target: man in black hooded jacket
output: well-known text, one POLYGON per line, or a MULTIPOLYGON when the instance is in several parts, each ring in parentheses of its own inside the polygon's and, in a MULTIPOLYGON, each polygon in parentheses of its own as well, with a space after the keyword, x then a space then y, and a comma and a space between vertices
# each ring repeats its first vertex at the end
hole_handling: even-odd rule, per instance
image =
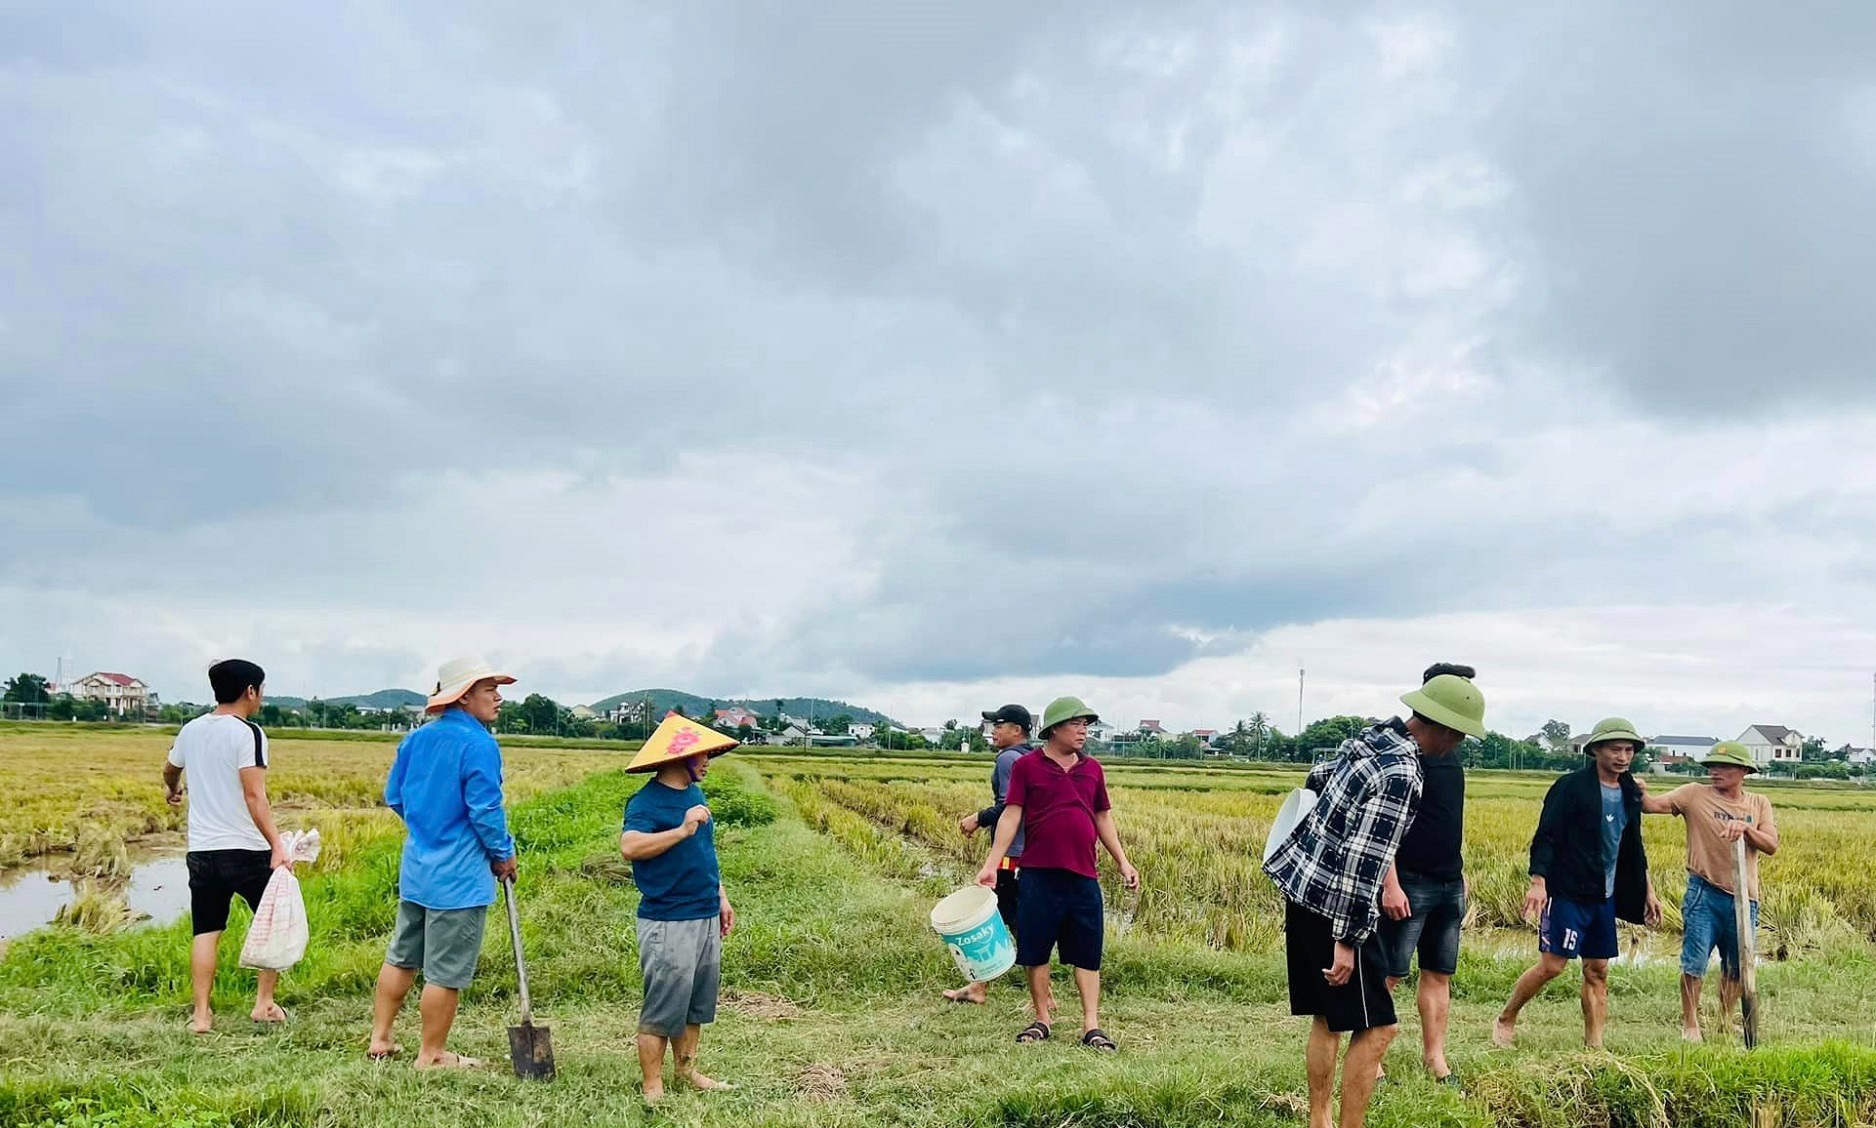
POLYGON ((1662 910, 1651 884, 1641 834, 1642 792, 1629 770, 1645 743, 1626 720, 1611 718, 1598 723, 1584 749, 1594 763, 1559 779, 1548 791, 1530 851, 1531 884, 1525 899, 1524 917, 1538 917, 1540 960, 1519 978, 1505 1007, 1492 1026, 1492 1041, 1501 1048, 1511 1046, 1520 1009, 1575 959, 1583 960, 1582 1002, 1586 1046, 1601 1048, 1607 1015, 1607 966, 1618 950, 1616 919, 1654 926, 1662 910))

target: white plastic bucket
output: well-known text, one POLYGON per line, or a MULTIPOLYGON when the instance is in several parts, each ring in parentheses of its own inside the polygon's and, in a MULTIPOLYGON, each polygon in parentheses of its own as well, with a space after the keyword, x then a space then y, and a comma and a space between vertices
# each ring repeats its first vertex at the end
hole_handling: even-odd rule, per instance
POLYGON ((1314 807, 1318 799, 1316 793, 1306 788, 1297 788, 1288 795, 1274 818, 1268 833, 1262 859, 1267 863, 1314 807))
POLYGON ((996 894, 992 889, 973 885, 954 892, 939 902, 930 913, 931 925, 945 943, 962 974, 971 982, 989 981, 1007 972, 1015 963, 1014 940, 999 914, 996 894))

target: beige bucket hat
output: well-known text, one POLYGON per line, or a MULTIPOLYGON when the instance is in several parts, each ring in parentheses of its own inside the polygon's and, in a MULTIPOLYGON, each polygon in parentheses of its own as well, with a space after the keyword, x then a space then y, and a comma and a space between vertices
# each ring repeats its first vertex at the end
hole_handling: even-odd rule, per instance
POLYGON ((460 700, 465 693, 481 680, 490 679, 501 685, 513 684, 517 679, 509 675, 499 672, 484 659, 479 657, 460 657, 445 662, 440 666, 436 686, 426 705, 426 712, 432 713, 439 712, 460 700))

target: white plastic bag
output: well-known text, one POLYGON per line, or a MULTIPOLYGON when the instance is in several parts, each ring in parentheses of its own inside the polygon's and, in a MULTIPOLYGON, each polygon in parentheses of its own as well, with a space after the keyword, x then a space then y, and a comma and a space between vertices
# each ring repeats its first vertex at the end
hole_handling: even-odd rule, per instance
MULTIPOLYGON (((290 866, 274 870, 252 921, 239 958, 240 966, 253 969, 284 971, 297 963, 303 956, 309 940, 309 930, 304 903, 299 884, 290 866)), ((304 832, 288 832, 281 837, 293 864, 316 860, 321 844, 317 828, 304 832)))

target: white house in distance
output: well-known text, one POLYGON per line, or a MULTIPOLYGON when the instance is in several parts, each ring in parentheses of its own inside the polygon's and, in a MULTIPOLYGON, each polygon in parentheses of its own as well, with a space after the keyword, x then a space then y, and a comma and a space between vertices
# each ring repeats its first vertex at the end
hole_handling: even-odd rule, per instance
POLYGON ((133 713, 141 715, 151 702, 151 695, 147 686, 141 680, 121 673, 100 671, 88 675, 69 684, 68 691, 74 699, 103 701, 109 711, 121 716, 133 713))
POLYGON ((1163 739, 1170 735, 1157 719, 1144 719, 1139 722, 1136 731, 1142 739, 1158 738, 1163 739))
POLYGON ((1751 751, 1756 764, 1762 768, 1775 763, 1799 763, 1802 758, 1803 735, 1796 731, 1780 725, 1755 725, 1750 727, 1737 739, 1751 751))
POLYGON ((853 722, 848 727, 848 733, 861 741, 869 741, 873 739, 875 732, 875 725, 867 722, 853 722))
POLYGON ((1648 752, 1657 762, 1671 766, 1690 763, 1699 763, 1719 740, 1715 738, 1705 737, 1663 735, 1648 740, 1648 752))

